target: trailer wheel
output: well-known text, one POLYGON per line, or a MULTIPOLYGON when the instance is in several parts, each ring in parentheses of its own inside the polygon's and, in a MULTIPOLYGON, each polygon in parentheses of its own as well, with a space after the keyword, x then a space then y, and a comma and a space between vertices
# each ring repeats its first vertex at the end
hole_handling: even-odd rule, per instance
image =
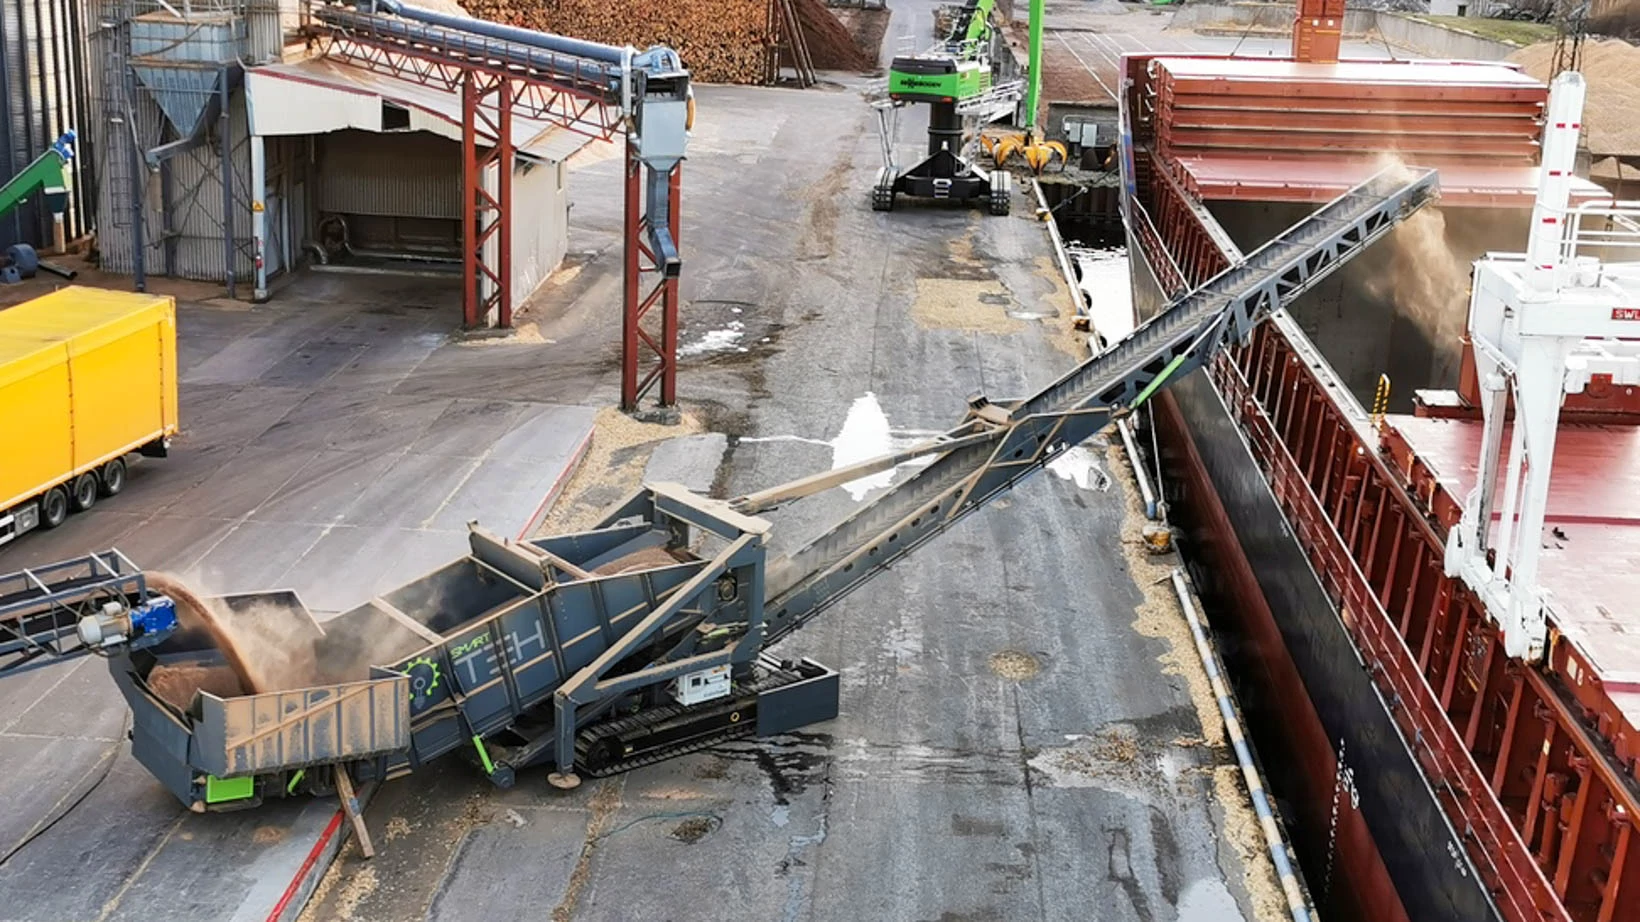
POLYGON ((71 488, 71 496, 73 509, 77 512, 90 509, 96 503, 99 493, 99 481, 97 475, 92 472, 87 472, 73 481, 71 488))
POLYGON ((67 518, 69 511, 69 500, 67 492, 63 487, 57 486, 46 492, 39 501, 41 518, 40 525, 41 529, 49 529, 57 527, 67 518))
POLYGON ((102 494, 109 497, 115 496, 122 491, 126 481, 127 469, 126 463, 123 458, 116 458, 103 466, 100 477, 102 494))

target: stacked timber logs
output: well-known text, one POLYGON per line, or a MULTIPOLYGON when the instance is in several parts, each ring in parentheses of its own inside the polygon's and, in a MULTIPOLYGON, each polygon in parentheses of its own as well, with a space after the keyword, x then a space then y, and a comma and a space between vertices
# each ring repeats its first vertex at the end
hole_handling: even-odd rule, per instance
POLYGON ((479 18, 615 45, 630 44, 640 49, 660 43, 676 49, 696 80, 703 82, 752 84, 773 82, 779 65, 793 66, 795 49, 805 49, 816 69, 859 69, 868 65, 846 30, 820 0, 675 0, 662 4, 641 4, 600 0, 464 0, 470 13, 479 18), (801 42, 787 38, 792 18, 802 26, 801 42), (840 52, 832 49, 839 35, 845 43, 840 52), (783 4, 789 4, 794 15, 788 15, 783 4))

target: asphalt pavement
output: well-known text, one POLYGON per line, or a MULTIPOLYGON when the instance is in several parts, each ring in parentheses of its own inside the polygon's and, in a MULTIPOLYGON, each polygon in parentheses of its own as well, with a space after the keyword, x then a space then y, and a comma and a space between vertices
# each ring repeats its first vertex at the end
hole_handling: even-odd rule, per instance
MULTIPOLYGON (((545 770, 521 772, 516 788, 497 791, 461 762, 444 763, 385 786, 368 813, 379 854, 368 862, 345 850, 307 911, 312 920, 490 919, 1007 920, 1228 920, 1256 918, 1267 871, 1245 860, 1220 782, 1235 771, 1227 749, 1207 743, 1190 687, 1191 648, 1159 623, 1122 539, 1137 524, 1098 444, 967 520, 785 642, 778 652, 809 655, 843 670, 841 717, 780 739, 740 741, 560 793, 545 784, 545 770)), ((649 477, 690 481, 729 497, 828 468, 854 453, 894 446, 955 424, 974 391, 1010 398, 1053 380, 1076 360, 1047 234, 1022 196, 1009 219, 938 206, 872 213, 867 193, 879 160, 872 115, 854 91, 698 87, 699 113, 684 174, 683 407, 718 436, 652 456, 649 477)), ((791 547, 854 508, 871 485, 854 483, 773 514, 776 547, 791 547)), ((614 164, 604 162, 572 174, 577 219, 608 228, 616 213, 614 164)), ((615 335, 612 323, 575 300, 540 329, 559 341, 615 335)), ((588 291, 607 290, 618 263, 598 256, 576 281, 588 291)), ((915 110, 901 125, 905 158, 923 144, 915 110)))
MULTIPOLYGON (((0 570, 8 571, 116 547, 142 567, 180 573, 207 594, 293 588, 320 617, 345 610, 465 553, 468 520, 512 536, 527 532, 588 442, 595 409, 522 398, 502 375, 489 377, 490 391, 473 397, 427 392, 420 378, 426 365, 484 380, 492 362, 542 350, 543 345, 456 341, 451 335, 460 320, 455 285, 438 280, 312 274, 299 279, 266 306, 187 302, 179 306, 180 431, 170 457, 134 464, 126 490, 51 531, 29 533, 0 551, 0 570)), ((334 801, 276 803, 245 813, 191 815, 131 758, 124 737, 127 710, 102 661, 89 656, 0 679, 0 857, 31 840, 0 867, 0 919, 39 922, 96 919, 265 920, 316 855, 325 859, 335 850, 334 801)))
MULTIPOLYGON (((366 815, 379 853, 367 862, 349 847, 320 883, 304 917, 319 920, 662 919, 833 920, 1230 920, 1259 918, 1268 873, 1246 846, 1244 808, 1221 784, 1235 772, 1227 749, 1210 743, 1192 689, 1192 651, 1155 603, 1152 567, 1135 576, 1134 513, 1102 445, 1092 445, 969 519, 784 642, 778 653, 812 656, 843 671, 840 718, 775 740, 744 740, 559 793, 535 770, 501 791, 456 759, 385 785, 366 815)), ((1047 234, 1021 194, 1009 219, 941 206, 872 213, 867 192, 880 160, 873 116, 850 84, 805 91, 703 86, 683 186, 682 408, 709 431, 655 450, 647 473, 733 497, 949 428, 974 392, 1013 397, 1057 378, 1078 356, 1047 234)), ((491 441, 523 417, 493 415, 609 405, 618 380, 620 163, 595 151, 572 169, 573 266, 523 314, 540 338, 535 345, 451 344, 436 320, 392 319, 393 335, 331 336, 289 302, 247 314, 287 311, 291 352, 267 365, 217 358, 237 343, 229 310, 192 327, 221 339, 183 350, 195 394, 212 394, 223 445, 269 443, 311 454, 293 469, 235 476, 233 455, 150 464, 123 499, 150 488, 166 508, 202 518, 233 504, 242 529, 283 489, 311 517, 352 496, 344 515, 383 515, 424 498, 419 489, 359 502, 380 479, 324 456, 415 444, 469 407, 491 441), (280 395, 323 370, 358 377, 358 397, 280 395), (300 423, 333 426, 338 444, 289 442, 300 423), (292 355, 317 337, 305 371, 292 355), (308 493, 306 471, 328 486, 308 493)), ((0 727, 0 783, 26 829, 112 768, 80 806, 0 871, 0 919, 254 918, 334 815, 330 803, 306 802, 223 816, 188 816, 122 753, 118 708, 76 712, 75 701, 117 701, 98 662, 0 687, 4 700, 38 702, 0 727)), ((24 563, 117 542, 144 563, 199 571, 212 553, 197 543, 130 545, 142 522, 99 522, 115 505, 0 558, 24 563)), ((858 506, 875 484, 854 483, 776 513, 775 549, 790 548, 858 506)), ((260 588, 304 576, 275 520, 230 556, 260 588)), ((346 319, 443 304, 420 281, 346 319)), ((885 51, 903 34, 925 44, 929 3, 897 4, 885 51)), ((412 566, 420 555, 386 538, 352 558, 412 566)), ((900 125, 902 162, 922 149, 924 113, 913 108, 900 125)), ((372 526, 438 530, 458 517, 420 514, 372 526)), ((555 461, 531 458, 513 476, 544 476, 555 461)), ((313 303, 341 281, 315 276, 313 303)))

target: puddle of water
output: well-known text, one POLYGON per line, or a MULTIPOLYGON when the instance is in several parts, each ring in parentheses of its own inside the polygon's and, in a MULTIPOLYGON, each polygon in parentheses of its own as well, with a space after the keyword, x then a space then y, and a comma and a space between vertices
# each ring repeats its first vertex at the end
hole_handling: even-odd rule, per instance
MULTIPOLYGON (((909 432, 895 432, 874 393, 868 392, 851 404, 842 427, 830 444, 833 450, 832 466, 833 470, 908 448, 927 438, 931 433, 909 432)), ((873 490, 890 486, 897 471, 903 467, 924 465, 928 460, 918 459, 878 473, 846 482, 843 487, 855 501, 861 501, 873 490)))
POLYGON ((1182 893, 1177 904, 1178 922, 1246 922, 1232 894, 1223 882, 1215 879, 1201 879, 1190 884, 1182 893))
MULTIPOLYGON (((854 400, 837 435, 833 439, 824 441, 795 435, 783 435, 740 438, 741 444, 788 441, 829 447, 832 451, 831 469, 835 470, 909 448, 941 433, 930 431, 894 430, 874 393, 869 392, 854 400)), ((874 490, 890 486, 896 473, 902 469, 915 469, 929 464, 935 455, 901 463, 894 468, 846 482, 842 486, 856 502, 861 501, 874 490)))
POLYGON ((1133 331, 1135 324, 1131 293, 1128 256, 1125 248, 1087 249, 1077 247, 1068 252, 1079 274, 1078 286, 1083 293, 1093 331, 1109 346, 1133 331))
POLYGON ((1067 450, 1048 463, 1047 470, 1062 479, 1073 481, 1080 489, 1105 492, 1109 487, 1110 481, 1093 450, 1085 446, 1076 446, 1067 450))
POLYGON ((744 324, 739 321, 732 321, 723 329, 709 331, 697 341, 680 345, 678 349, 678 355, 686 357, 700 355, 713 352, 740 351, 748 351, 739 344, 743 336, 744 324))
MULTIPOLYGON (((833 449, 832 470, 871 459, 892 451, 894 439, 887 417, 873 393, 869 392, 852 403, 841 429, 831 443, 833 449)), ((847 482, 844 487, 857 502, 872 490, 890 486, 894 472, 890 470, 847 482)))

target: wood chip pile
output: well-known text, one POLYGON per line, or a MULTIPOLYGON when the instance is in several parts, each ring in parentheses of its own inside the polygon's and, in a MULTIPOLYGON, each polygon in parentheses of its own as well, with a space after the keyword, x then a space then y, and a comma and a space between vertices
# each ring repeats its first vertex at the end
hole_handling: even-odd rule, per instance
MULTIPOLYGON (((615 45, 629 44, 641 50, 660 43, 676 50, 696 81, 708 83, 760 84, 773 81, 771 62, 781 53, 778 20, 771 0, 675 0, 662 4, 641 4, 595 0, 468 0, 465 5, 479 18, 615 45)), ((869 66, 845 29, 820 0, 794 0, 815 66, 824 69, 857 70, 869 66)))
MULTIPOLYGON (((1584 142, 1595 157, 1640 155, 1640 118, 1635 115, 1635 103, 1640 100, 1640 48, 1620 40, 1587 40, 1582 47, 1580 69, 1587 85, 1584 119, 1585 131, 1584 142)), ((1544 42, 1524 48, 1509 58, 1531 76, 1547 82, 1552 76, 1549 72, 1554 56, 1554 42, 1544 42)))
POLYGON ((792 0, 814 67, 821 70, 862 71, 873 69, 875 61, 862 50, 851 32, 821 0, 792 0))

